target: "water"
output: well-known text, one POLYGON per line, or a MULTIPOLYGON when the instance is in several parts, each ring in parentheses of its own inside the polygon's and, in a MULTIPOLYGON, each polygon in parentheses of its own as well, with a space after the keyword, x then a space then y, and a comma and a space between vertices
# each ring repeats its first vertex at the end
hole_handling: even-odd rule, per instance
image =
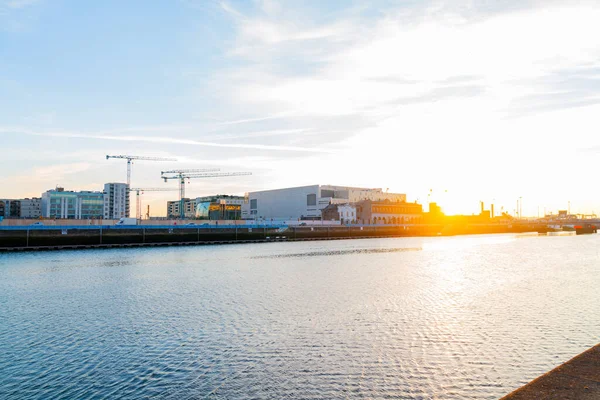
POLYGON ((600 341, 600 236, 546 237, 500 235, 445 238, 408 238, 145 249, 95 250, 0 255, 0 398, 49 399, 156 398, 283 399, 383 398, 496 399, 600 341))

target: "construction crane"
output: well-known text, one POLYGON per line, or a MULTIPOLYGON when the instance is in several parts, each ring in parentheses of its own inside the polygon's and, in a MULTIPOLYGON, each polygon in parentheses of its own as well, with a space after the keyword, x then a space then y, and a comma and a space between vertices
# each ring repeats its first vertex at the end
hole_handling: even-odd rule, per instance
POLYGON ((185 169, 166 171, 162 171, 161 173, 161 177, 165 174, 185 174, 200 173, 213 172, 217 172, 221 170, 218 168, 211 168, 209 169, 185 169))
POLYGON ((175 191, 178 189, 160 188, 132 188, 129 190, 136 193, 136 218, 140 221, 142 217, 141 212, 142 208, 141 207, 141 194, 143 194, 143 192, 160 192, 175 191))
POLYGON ((137 156, 125 155, 106 155, 107 160, 112 158, 117 159, 127 159, 127 183, 130 187, 131 183, 131 173, 132 165, 134 160, 151 161, 178 161, 174 158, 152 157, 137 156))
POLYGON ((220 177, 243 176, 252 175, 252 172, 211 172, 220 170, 218 169, 213 170, 183 170, 161 171, 161 177, 166 182, 169 180, 175 179, 179 181, 180 209, 180 218, 184 220, 185 216, 184 208, 185 188, 186 180, 201 178, 216 178, 220 177))
MULTIPOLYGON (((174 158, 154 157, 137 156, 127 155, 106 155, 107 160, 112 158, 115 159, 127 159, 127 198, 129 199, 131 183, 131 175, 132 165, 134 160, 147 161, 178 161, 174 158)), ((136 210, 137 214, 141 213, 137 210, 136 210)))

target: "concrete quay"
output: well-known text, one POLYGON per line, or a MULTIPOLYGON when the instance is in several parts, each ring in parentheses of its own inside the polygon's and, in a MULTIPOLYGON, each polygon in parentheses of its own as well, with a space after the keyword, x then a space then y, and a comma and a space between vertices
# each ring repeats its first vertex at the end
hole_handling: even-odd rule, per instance
POLYGON ((410 225, 333 226, 300 226, 296 227, 278 226, 246 226, 229 225, 209 226, 51 226, 24 226, 0 227, 0 251, 39 250, 51 250, 85 248, 132 247, 183 245, 223 244, 279 241, 323 240, 419 236, 439 236, 473 234, 512 233, 535 232, 531 227, 499 225, 453 227, 449 228, 441 225, 414 224, 410 225))
POLYGON ((600 344, 577 356, 504 397, 500 400, 596 400, 600 399, 600 344))

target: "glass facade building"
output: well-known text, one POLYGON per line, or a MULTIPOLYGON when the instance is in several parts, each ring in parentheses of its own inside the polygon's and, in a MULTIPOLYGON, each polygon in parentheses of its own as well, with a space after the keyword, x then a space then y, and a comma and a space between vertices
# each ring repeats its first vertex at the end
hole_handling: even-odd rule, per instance
POLYGON ((87 191, 80 192, 66 191, 62 188, 46 191, 42 196, 42 216, 46 218, 65 219, 99 219, 103 218, 104 212, 104 193, 87 191))
POLYGON ((245 198, 240 196, 220 195, 215 196, 201 197, 196 199, 196 219, 219 220, 236 220, 241 219, 241 208, 245 198))
POLYGON ((20 218, 20 203, 18 200, 6 199, 0 199, 0 217, 9 218, 20 218))

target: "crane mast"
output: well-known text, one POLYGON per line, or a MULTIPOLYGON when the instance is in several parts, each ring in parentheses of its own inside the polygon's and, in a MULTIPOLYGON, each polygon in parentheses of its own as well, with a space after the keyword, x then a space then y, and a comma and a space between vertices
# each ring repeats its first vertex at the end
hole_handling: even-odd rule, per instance
POLYGON ((176 189, 160 188, 132 188, 129 190, 136 193, 136 218, 139 220, 143 219, 142 218, 141 195, 144 192, 159 192, 176 191, 176 189))
POLYGON ((201 178, 216 178, 220 177, 243 176, 252 175, 252 172, 211 172, 214 171, 219 171, 219 169, 197 170, 186 170, 161 171, 161 177, 166 182, 169 180, 178 180, 179 184, 179 196, 180 220, 185 218, 184 206, 185 188, 186 180, 201 178))

